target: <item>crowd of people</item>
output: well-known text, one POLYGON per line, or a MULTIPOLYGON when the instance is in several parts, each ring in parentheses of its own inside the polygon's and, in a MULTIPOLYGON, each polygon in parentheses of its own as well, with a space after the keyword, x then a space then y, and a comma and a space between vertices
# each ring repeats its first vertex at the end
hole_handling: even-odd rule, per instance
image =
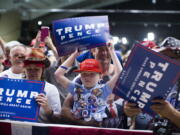
MULTIPOLYGON (((143 112, 135 103, 128 102, 112 93, 113 88, 114 88, 125 63, 127 56, 123 58, 114 48, 112 43, 107 43, 107 45, 91 49, 85 52, 78 52, 77 50, 69 56, 59 57, 50 35, 47 37, 43 43, 40 40, 40 31, 32 43, 32 44, 28 46, 16 41, 11 41, 7 43, 0 37, 0 77, 3 77, 17 79, 24 79, 45 81, 45 93, 41 93, 35 98, 40 107, 39 122, 46 123, 72 124, 77 125, 82 125, 100 127, 122 128, 131 129, 142 129, 144 130, 149 129, 154 130, 154 123, 161 118, 171 124, 173 132, 180 131, 180 110, 180 81, 176 84, 167 98, 168 99, 156 99, 151 101, 159 104, 154 104, 150 107, 157 115, 153 117, 148 114, 143 112)), ((175 60, 180 61, 180 44, 173 46, 169 45, 159 46, 146 41, 145 46, 154 50, 175 60)))

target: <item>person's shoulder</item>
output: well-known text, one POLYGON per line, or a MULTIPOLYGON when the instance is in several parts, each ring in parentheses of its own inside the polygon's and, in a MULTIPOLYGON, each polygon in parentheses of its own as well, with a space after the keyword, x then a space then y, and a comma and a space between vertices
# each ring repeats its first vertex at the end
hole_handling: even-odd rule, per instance
POLYGON ((55 96, 59 95, 59 92, 56 86, 52 84, 45 81, 45 85, 44 92, 47 94, 45 95, 51 96, 55 96))
POLYGON ((93 58, 92 53, 89 51, 87 51, 79 55, 76 59, 79 63, 80 62, 84 61, 84 60, 89 58, 93 58))
POLYGON ((56 86, 46 81, 45 82, 45 90, 58 90, 56 86))
POLYGON ((9 73, 10 73, 10 69, 8 69, 0 73, 0 77, 8 77, 9 73))

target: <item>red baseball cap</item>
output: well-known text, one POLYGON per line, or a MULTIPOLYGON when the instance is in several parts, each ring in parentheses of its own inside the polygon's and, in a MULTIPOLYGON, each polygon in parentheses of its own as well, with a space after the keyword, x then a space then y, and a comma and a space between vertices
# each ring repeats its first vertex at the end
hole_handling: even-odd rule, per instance
POLYGON ((151 49, 155 47, 157 47, 157 45, 152 41, 144 41, 140 42, 141 44, 151 49))
POLYGON ((94 72, 102 73, 101 65, 100 65, 99 61, 98 61, 95 59, 88 59, 84 60, 84 61, 80 63, 80 68, 78 70, 74 70, 74 72, 81 72, 85 71, 94 72))

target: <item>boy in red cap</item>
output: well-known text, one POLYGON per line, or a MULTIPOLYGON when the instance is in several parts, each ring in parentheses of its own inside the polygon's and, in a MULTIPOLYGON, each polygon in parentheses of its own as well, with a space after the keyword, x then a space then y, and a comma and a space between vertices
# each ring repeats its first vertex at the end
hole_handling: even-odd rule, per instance
POLYGON ((98 61, 94 59, 87 59, 80 64, 80 69, 74 71, 76 72, 80 72, 80 78, 82 82, 82 85, 78 84, 75 83, 70 80, 64 76, 65 73, 69 66, 71 66, 75 60, 78 55, 77 51, 72 54, 57 70, 55 73, 56 78, 59 83, 65 88, 69 91, 74 98, 72 102, 73 104, 73 108, 74 109, 70 110, 65 107, 62 109, 62 113, 63 117, 65 120, 70 122, 70 124, 77 124, 86 125, 85 122, 95 121, 100 122, 103 118, 107 117, 105 113, 106 104, 106 100, 108 96, 112 93, 112 89, 113 89, 115 85, 120 73, 122 69, 121 65, 116 55, 113 47, 112 46, 108 46, 108 50, 115 66, 115 73, 109 81, 105 84, 98 84, 98 83, 101 78, 102 69, 100 65, 99 61, 98 61))

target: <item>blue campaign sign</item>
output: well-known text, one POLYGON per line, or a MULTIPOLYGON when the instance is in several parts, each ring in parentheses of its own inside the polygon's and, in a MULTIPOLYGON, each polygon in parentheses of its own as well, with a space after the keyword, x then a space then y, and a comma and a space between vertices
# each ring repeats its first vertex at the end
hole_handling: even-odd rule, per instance
POLYGON ((39 105, 36 103, 35 98, 39 93, 43 93, 45 84, 43 81, 36 81, 28 80, 16 79, 4 78, 0 78, 0 119, 5 119, 16 120, 25 121, 36 122, 38 121, 39 109, 39 105))
POLYGON ((53 36, 57 50, 58 50, 59 56, 64 56, 69 54, 73 52, 78 48, 80 51, 88 49, 105 45, 109 38, 109 31, 108 16, 91 16, 89 17, 81 17, 64 19, 58 20, 53 22, 53 36))
POLYGON ((152 104, 151 100, 156 98, 159 99, 166 99, 167 96, 170 92, 180 76, 180 62, 173 60, 168 57, 156 52, 149 49, 148 48, 138 44, 136 44, 132 50, 132 51, 118 80, 116 86, 112 92, 126 100, 136 103, 137 103, 138 107, 142 109, 145 112, 149 113, 150 115, 154 115, 154 112, 149 108, 152 104))

